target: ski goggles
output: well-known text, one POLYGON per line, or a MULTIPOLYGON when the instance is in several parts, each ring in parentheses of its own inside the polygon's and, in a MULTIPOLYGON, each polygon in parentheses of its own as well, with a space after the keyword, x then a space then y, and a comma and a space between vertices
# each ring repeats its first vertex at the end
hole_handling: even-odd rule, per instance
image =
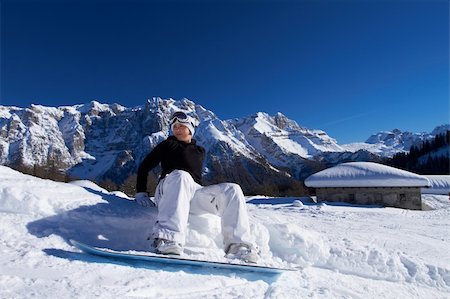
POLYGON ((189 116, 185 113, 180 111, 173 113, 170 119, 170 123, 171 125, 175 123, 176 122, 187 124, 191 124, 194 128, 195 127, 198 125, 198 121, 195 119, 189 116))
POLYGON ((177 121, 181 123, 188 123, 190 122, 190 118, 189 117, 186 113, 178 111, 178 112, 173 113, 170 119, 170 123, 172 124, 176 122, 177 121))

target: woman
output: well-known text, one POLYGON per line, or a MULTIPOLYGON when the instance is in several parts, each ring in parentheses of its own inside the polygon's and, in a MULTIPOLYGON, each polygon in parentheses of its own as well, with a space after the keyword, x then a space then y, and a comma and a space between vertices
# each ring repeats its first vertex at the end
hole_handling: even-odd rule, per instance
POLYGON ((147 155, 138 168, 136 202, 143 206, 157 206, 158 210, 157 220, 152 235, 157 252, 164 254, 181 254, 184 247, 189 213, 198 214, 212 213, 221 217, 221 224, 225 251, 228 258, 238 258, 255 264, 258 258, 250 231, 244 195, 239 185, 231 183, 224 183, 203 187, 201 184, 203 163, 205 154, 204 148, 198 146, 193 138, 198 122, 183 112, 174 112, 170 120, 172 135, 158 145, 147 155), (148 172, 161 163, 162 171, 155 193, 155 204, 151 201, 146 190, 148 172))

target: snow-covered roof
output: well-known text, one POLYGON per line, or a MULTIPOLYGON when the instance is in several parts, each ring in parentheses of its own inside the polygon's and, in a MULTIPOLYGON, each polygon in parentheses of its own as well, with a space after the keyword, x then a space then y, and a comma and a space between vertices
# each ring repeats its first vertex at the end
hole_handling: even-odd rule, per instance
POLYGON ((430 182, 430 188, 424 188, 421 193, 434 194, 444 194, 446 195, 450 193, 450 175, 426 175, 430 182))
POLYGON ((430 185, 430 181, 424 176, 377 163, 369 162, 347 162, 324 170, 312 175, 305 180, 305 185, 309 187, 389 187, 426 187, 430 185))

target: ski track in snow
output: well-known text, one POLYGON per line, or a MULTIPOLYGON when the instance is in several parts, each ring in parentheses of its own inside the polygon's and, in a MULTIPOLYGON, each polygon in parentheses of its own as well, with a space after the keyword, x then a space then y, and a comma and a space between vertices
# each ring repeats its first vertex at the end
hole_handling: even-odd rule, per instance
MULTIPOLYGON (((334 203, 317 204, 301 198, 278 198, 250 197, 248 206, 252 230, 261 253, 261 264, 280 266, 300 265, 304 270, 282 274, 277 278, 258 274, 189 267, 165 266, 140 262, 127 262, 88 255, 69 245, 67 239, 75 239, 91 245, 125 251, 145 251, 149 244, 147 240, 156 213, 156 209, 143 209, 120 193, 109 193, 86 180, 67 184, 33 178, 0 165, 0 298, 255 298, 450 298, 450 207, 448 196, 423 195, 427 205, 435 210, 418 211, 334 203), (292 203, 296 199, 304 204, 292 203)), ((224 261, 219 219, 214 216, 192 216, 188 231, 186 252, 195 258, 224 261)))

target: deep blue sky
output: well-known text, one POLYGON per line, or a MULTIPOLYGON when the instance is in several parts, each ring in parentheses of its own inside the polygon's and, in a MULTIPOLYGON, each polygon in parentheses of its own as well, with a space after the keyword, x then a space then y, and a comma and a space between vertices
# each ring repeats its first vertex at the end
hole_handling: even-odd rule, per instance
POLYGON ((382 130, 431 131, 435 126, 449 122, 449 4, 447 0, 393 0, 237 1, 74 1, 0 0, 1 18, 1 66, 0 105, 28 106, 32 103, 53 106, 69 105, 89 102, 94 99, 104 103, 119 103, 128 107, 145 104, 146 99, 156 96, 178 99, 186 97, 214 112, 222 119, 240 117, 263 111, 272 115, 279 111, 308 128, 322 129, 341 143, 364 141, 372 134, 382 130))

